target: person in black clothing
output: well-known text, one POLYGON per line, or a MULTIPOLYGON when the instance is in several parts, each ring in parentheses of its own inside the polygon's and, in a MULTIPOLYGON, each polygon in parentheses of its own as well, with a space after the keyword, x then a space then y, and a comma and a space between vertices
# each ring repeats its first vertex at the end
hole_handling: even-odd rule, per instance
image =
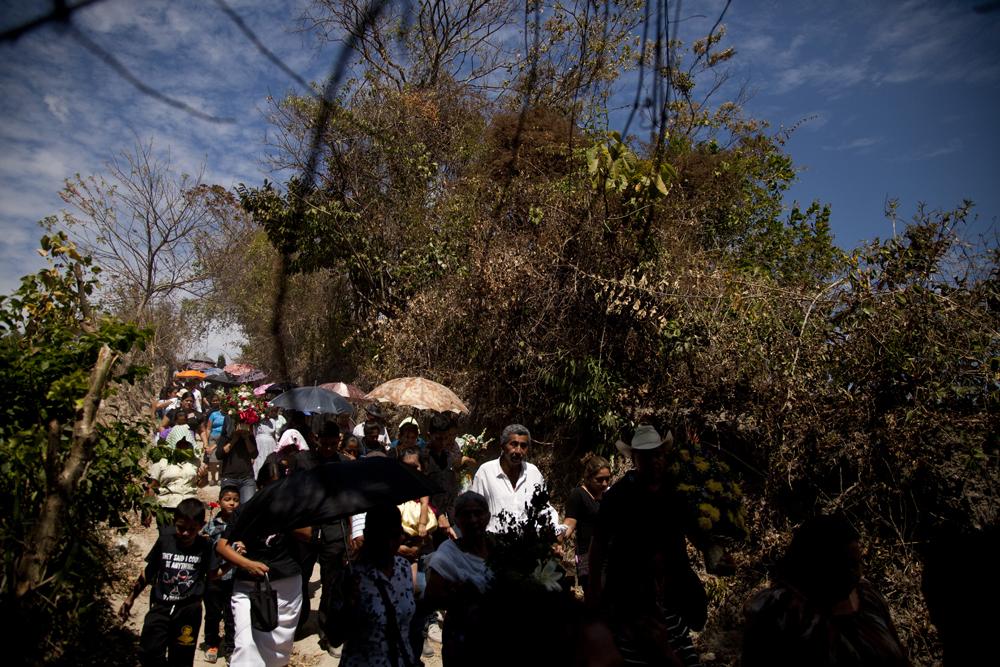
POLYGON ((136 580, 130 593, 123 603, 119 613, 123 621, 128 618, 136 598, 149 583, 151 587, 149 610, 144 619, 140 640, 140 661, 142 665, 193 665, 197 640, 202 618, 202 603, 208 579, 218 577, 221 573, 210 540, 200 533, 205 524, 205 505, 195 498, 187 498, 179 503, 174 512, 174 525, 162 529, 158 539, 146 557, 146 567, 136 580))
MULTIPOLYGON (((302 603, 301 569, 293 554, 291 546, 293 540, 308 540, 311 532, 309 528, 294 530, 290 532, 262 535, 253 530, 255 514, 267 510, 266 503, 243 504, 237 509, 217 545, 217 554, 236 567, 232 605, 235 626, 235 647, 230 664, 287 664, 290 658, 295 631, 302 603), (277 595, 278 609, 278 625, 269 633, 252 627, 249 595, 265 577, 277 595)), ((273 463, 261 467, 260 478, 270 484, 281 478, 278 466, 273 463)))
POLYGON ((316 445, 305 451, 300 452, 296 459, 295 466, 296 471, 308 470, 322 464, 340 462, 342 459, 339 452, 342 434, 337 424, 333 422, 326 422, 323 427, 318 437, 316 445))
POLYGON ((363 455, 370 451, 386 451, 391 442, 386 426, 385 417, 378 403, 373 403, 365 408, 366 420, 354 426, 352 434, 362 439, 363 455), (368 427, 375 427, 374 431, 369 434, 368 427))
MULTIPOLYGON (((346 533, 347 528, 343 520, 314 527, 311 542, 300 546, 300 563, 303 574, 303 605, 297 633, 302 634, 310 613, 308 584, 314 565, 318 562, 320 566, 321 598, 318 614, 318 630, 320 647, 336 657, 340 652, 326 640, 327 612, 339 590, 335 583, 345 567, 347 551, 346 533)), ((316 448, 299 453, 296 462, 296 470, 307 470, 321 465, 341 462, 339 449, 342 432, 336 423, 327 422, 321 430, 316 448)))
POLYGON ((691 566, 686 549, 684 504, 667 475, 669 452, 674 444, 670 433, 662 439, 652 426, 644 424, 637 429, 629 449, 635 467, 605 493, 601 501, 596 528, 591 542, 589 587, 586 592, 588 604, 602 611, 608 620, 618 648, 627 662, 675 665, 698 665, 698 656, 691 643, 689 630, 700 630, 707 620, 707 598, 703 585, 691 566))
POLYGON ((454 505, 461 489, 460 469, 465 460, 457 449, 451 447, 454 443, 452 421, 445 415, 439 414, 433 417, 430 423, 428 445, 421 453, 421 464, 422 472, 441 489, 440 493, 433 495, 429 501, 436 514, 438 530, 434 535, 435 546, 450 538, 455 539, 457 535, 452 527, 455 518, 454 505))
POLYGON ((256 489, 256 483, 253 470, 253 461, 259 455, 251 425, 240 423, 231 416, 227 416, 224 423, 217 450, 220 463, 220 486, 237 486, 240 490, 240 501, 243 505, 253 496, 256 489))
POLYGON ((606 459, 591 452, 583 458, 584 472, 581 484, 572 490, 566 504, 566 517, 563 523, 568 527, 563 540, 576 536, 575 558, 578 582, 585 591, 589 584, 589 550, 594 529, 596 525, 601 498, 609 485, 611 476, 610 465, 606 459))

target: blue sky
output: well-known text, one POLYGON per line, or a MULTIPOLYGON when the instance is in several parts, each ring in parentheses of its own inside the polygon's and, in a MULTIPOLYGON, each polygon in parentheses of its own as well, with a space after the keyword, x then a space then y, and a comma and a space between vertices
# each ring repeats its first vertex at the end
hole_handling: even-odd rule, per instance
MULTIPOLYGON (((892 233, 882 214, 886 198, 897 197, 908 216, 920 201, 933 208, 951 208, 966 198, 976 201, 979 218, 966 232, 995 236, 1000 212, 999 141, 995 121, 1000 94, 1000 10, 985 15, 972 12, 978 0, 801 1, 733 0, 725 19, 727 44, 738 50, 724 95, 745 84, 753 93, 747 111, 779 128, 809 117, 794 133, 786 147, 802 172, 790 198, 831 203, 836 241, 848 249, 862 240, 892 233)), ((107 0, 76 13, 79 26, 149 84, 208 113, 236 118, 235 124, 211 124, 143 96, 60 30, 48 26, 0 50, 0 293, 14 288, 20 275, 37 269, 37 220, 64 208, 57 194, 67 176, 100 172, 111 154, 129 147, 138 136, 169 152, 176 167, 195 174, 204 164, 206 180, 228 186, 260 182, 268 173, 263 161, 269 149, 265 113, 268 95, 279 97, 295 85, 263 58, 212 3, 189 0, 107 0)), ((320 51, 295 23, 304 1, 230 0, 246 21, 287 64, 310 81, 321 78, 335 52, 333 46, 320 51)), ((688 39, 705 34, 725 1, 685 2, 681 38, 688 39)), ((0 12, 0 29, 15 25, 44 11, 44 2, 6 2, 0 12)))
POLYGON ((726 16, 729 35, 738 51, 736 79, 742 76, 756 93, 747 107, 751 113, 789 127, 799 119, 816 116, 794 132, 787 146, 802 174, 791 195, 805 202, 816 198, 833 205, 832 225, 838 242, 849 249, 862 240, 892 233, 881 214, 886 198, 897 197, 908 216, 920 201, 932 208, 953 208, 965 198, 975 201, 979 219, 967 230, 970 235, 989 234, 995 240, 1000 210, 1000 133, 995 126, 1000 98, 1000 11, 979 15, 971 9, 981 2, 929 0, 862 2, 742 2, 735 0, 726 16))

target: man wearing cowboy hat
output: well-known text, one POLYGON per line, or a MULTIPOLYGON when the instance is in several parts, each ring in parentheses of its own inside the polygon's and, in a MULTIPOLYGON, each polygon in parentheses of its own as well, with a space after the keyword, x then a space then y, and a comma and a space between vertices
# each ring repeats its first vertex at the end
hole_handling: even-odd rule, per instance
POLYGON ((590 551, 590 588, 586 593, 588 603, 606 614, 619 649, 624 656, 656 663, 671 657, 686 664, 699 659, 690 642, 687 630, 703 628, 707 614, 707 598, 702 584, 690 565, 685 544, 686 512, 676 489, 667 474, 673 439, 669 431, 663 438, 652 425, 642 424, 637 428, 630 446, 619 442, 618 449, 632 456, 634 468, 603 495, 590 551))

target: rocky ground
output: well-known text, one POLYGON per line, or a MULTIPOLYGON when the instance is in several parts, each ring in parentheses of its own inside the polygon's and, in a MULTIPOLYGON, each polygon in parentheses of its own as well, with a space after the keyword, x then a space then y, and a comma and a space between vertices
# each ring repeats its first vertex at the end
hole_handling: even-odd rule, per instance
MULTIPOLYGON (((143 569, 143 559, 157 539, 157 530, 155 526, 147 528, 135 523, 124 536, 115 538, 117 547, 122 555, 121 570, 126 577, 125 583, 117 587, 112 599, 115 611, 119 608, 134 578, 143 569)), ((339 659, 330 655, 320 647, 315 628, 307 626, 308 635, 295 643, 290 665, 298 667, 331 667, 339 664, 339 659)), ((135 602, 127 627, 138 637, 149 602, 149 588, 135 602)), ((439 634, 434 626, 428 644, 435 655, 423 657, 423 664, 429 667, 437 667, 441 665, 439 634)), ((320 598, 319 585, 319 566, 312 571, 310 581, 311 609, 315 612, 318 608, 320 598)), ((207 503, 217 500, 219 486, 207 486, 199 490, 199 497, 207 503)), ((211 664, 205 661, 203 651, 198 650, 194 664, 198 666, 211 664)), ((203 638, 203 628, 199 635, 199 645, 203 638)), ((317 615, 313 613, 310 619, 310 625, 317 615)), ((217 665, 225 664, 220 660, 217 665)))

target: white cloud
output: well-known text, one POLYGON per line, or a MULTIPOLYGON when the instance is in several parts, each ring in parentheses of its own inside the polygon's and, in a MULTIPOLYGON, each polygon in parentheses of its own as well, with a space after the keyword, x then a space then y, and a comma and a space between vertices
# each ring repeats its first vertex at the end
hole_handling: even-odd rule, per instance
POLYGON ((738 50, 741 55, 751 57, 757 57, 774 54, 775 50, 774 40, 771 36, 764 34, 756 34, 748 37, 739 42, 738 46, 738 50))
POLYGON ((959 137, 953 137, 944 144, 929 144, 919 147, 896 158, 894 161, 908 162, 913 161, 930 160, 959 152, 965 148, 964 142, 959 137))
POLYGON ((855 85, 868 78, 868 67, 865 61, 836 65, 820 60, 813 60, 783 70, 777 73, 777 84, 774 92, 781 93, 787 92, 804 85, 810 85, 821 89, 831 95, 841 90, 855 85))
POLYGON ((919 159, 930 159, 958 152, 963 148, 963 142, 959 139, 951 139, 946 145, 931 149, 919 156, 919 159))
POLYGON ((74 173, 68 162, 67 157, 57 147, 31 151, 20 160, 18 166, 25 176, 42 179, 51 182, 60 182, 74 173))
POLYGON ((239 325, 220 326, 215 323, 210 323, 208 333, 199 339, 191 342, 185 351, 181 351, 182 355, 191 358, 197 355, 206 357, 215 360, 221 352, 230 361, 238 358, 242 345, 246 343, 246 337, 239 325))
POLYGON ((69 109, 65 101, 61 98, 52 94, 48 94, 44 96, 43 100, 50 112, 63 123, 67 121, 69 113, 69 109))
POLYGON ((996 42, 992 35, 997 24, 996 18, 973 13, 962 5, 919 0, 913 0, 899 5, 885 5, 878 20, 872 23, 868 37, 868 51, 877 56, 880 66, 873 79, 896 84, 919 80, 940 82, 997 80, 1000 73, 995 66, 996 42))
POLYGON ((5 225, 2 234, 0 234, 0 253, 7 254, 9 248, 19 249, 26 244, 33 243, 36 239, 31 234, 26 227, 11 225, 5 225))
POLYGON ((878 136, 870 136, 866 137, 861 137, 833 146, 823 146, 823 150, 830 151, 853 151, 864 152, 869 149, 884 142, 884 137, 878 136))
POLYGON ((726 17, 729 33, 727 38, 741 56, 741 65, 753 71, 760 81, 770 82, 769 88, 775 93, 789 93, 808 86, 822 94, 836 96, 853 87, 865 84, 900 85, 916 81, 986 83, 1000 81, 1000 62, 995 35, 1000 23, 1000 15, 978 15, 961 3, 943 3, 932 0, 912 0, 901 3, 869 3, 858 0, 847 0, 837 3, 802 3, 798 7, 780 3, 741 5, 734 3, 726 17))

